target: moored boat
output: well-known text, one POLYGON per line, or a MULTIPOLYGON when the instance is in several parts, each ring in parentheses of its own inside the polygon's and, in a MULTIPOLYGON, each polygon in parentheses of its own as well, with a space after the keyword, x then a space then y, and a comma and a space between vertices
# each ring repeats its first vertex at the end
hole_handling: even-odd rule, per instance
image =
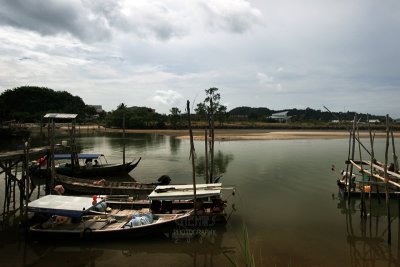
POLYGON ((168 232, 178 223, 192 214, 191 210, 185 212, 172 214, 153 214, 149 210, 115 209, 109 209, 105 210, 99 214, 90 214, 91 211, 98 209, 104 209, 103 200, 98 198, 52 195, 47 195, 28 204, 28 211, 35 213, 36 217, 45 218, 33 224, 30 228, 31 235, 35 238, 63 238, 67 239, 72 238, 97 239, 102 238, 126 238, 150 235, 168 232))
POLYGON ((98 195, 127 195, 133 197, 137 199, 145 198, 149 194, 160 184, 167 185, 171 182, 170 176, 164 175, 158 178, 157 182, 151 183, 126 182, 116 181, 111 181, 104 179, 93 180, 89 179, 84 179, 56 174, 55 179, 55 183, 62 185, 68 194, 98 195))
MULTIPOLYGON (((77 154, 78 160, 82 160, 84 163, 74 166, 69 162, 60 163, 55 166, 56 173, 63 175, 78 177, 84 178, 84 177, 107 176, 112 176, 125 175, 132 171, 138 165, 141 160, 141 158, 135 161, 131 161, 126 163, 114 164, 109 164, 104 158, 105 164, 101 158, 105 156, 102 154, 77 154), (92 164, 93 159, 97 164, 92 164), (91 164, 86 164, 89 162, 91 164)), ((37 173, 43 173, 47 172, 47 166, 41 162, 33 165, 30 172, 37 173)), ((71 154, 55 154, 53 158, 57 161, 67 160, 71 160, 71 154)))

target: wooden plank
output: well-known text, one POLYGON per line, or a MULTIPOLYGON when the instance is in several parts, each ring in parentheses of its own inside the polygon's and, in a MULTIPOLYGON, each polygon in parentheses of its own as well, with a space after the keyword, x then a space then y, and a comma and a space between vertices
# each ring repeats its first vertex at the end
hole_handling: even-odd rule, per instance
MULTIPOLYGON (((384 181, 386 180, 385 178, 377 174, 371 173, 372 172, 361 168, 360 165, 356 164, 353 160, 350 160, 350 161, 354 167, 355 167, 361 171, 362 169, 362 172, 367 173, 369 175, 384 181)), ((392 181, 389 179, 387 179, 389 183, 399 188, 400 188, 400 184, 392 181)))
MULTIPOLYGON (((387 170, 387 173, 397 178, 398 179, 400 179, 400 174, 397 173, 392 171, 387 170)), ((372 166, 377 169, 383 171, 384 171, 384 168, 376 164, 372 163, 372 166)), ((369 161, 362 161, 368 164, 369 165, 371 165, 371 162, 369 161)))

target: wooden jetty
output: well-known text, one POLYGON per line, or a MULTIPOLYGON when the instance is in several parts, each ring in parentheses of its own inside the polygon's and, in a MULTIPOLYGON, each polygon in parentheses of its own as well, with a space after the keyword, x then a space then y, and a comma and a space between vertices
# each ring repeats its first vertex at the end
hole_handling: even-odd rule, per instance
MULTIPOLYGON (((74 152, 76 150, 75 141, 75 121, 77 114, 67 114, 49 113, 44 116, 48 121, 48 126, 49 146, 34 148, 31 149, 29 139, 25 140, 23 144, 23 149, 12 151, 4 152, 0 154, 0 174, 5 174, 5 183, 3 211, 3 215, 7 214, 11 211, 15 211, 20 208, 21 216, 23 211, 25 211, 25 219, 27 219, 27 209, 29 200, 33 190, 32 181, 30 172, 31 160, 46 156, 47 168, 49 170, 48 177, 51 177, 45 191, 50 192, 50 188, 53 188, 55 171, 54 153, 62 147, 55 144, 55 120, 66 120, 71 121, 72 126, 71 133, 71 148, 74 152), (16 207, 16 197, 19 196, 19 208, 16 207), (10 209, 12 204, 12 210, 10 209)), ((77 163, 77 158, 72 160, 72 164, 77 163)))
MULTIPOLYGON (((29 148, 29 142, 25 142, 22 150, 11 151, 0 153, 0 174, 4 174, 5 184, 3 210, 3 214, 7 213, 11 210, 15 210, 21 207, 21 214, 23 205, 29 201, 29 197, 33 191, 32 181, 29 170, 31 160, 30 159, 42 157, 50 154, 50 147, 29 148), (19 195, 19 206, 16 208, 16 199, 19 195)), ((47 164, 50 164, 49 160, 47 164)))
MULTIPOLYGON (((391 244, 391 230, 390 197, 397 196, 400 211, 400 176, 398 160, 396 153, 393 131, 390 129, 389 116, 386 114, 386 126, 385 159, 383 163, 376 161, 374 150, 374 144, 375 134, 372 134, 371 127, 369 127, 369 132, 370 150, 360 141, 360 135, 358 125, 357 116, 354 117, 352 129, 349 129, 349 139, 348 158, 346 161, 347 166, 342 179, 338 181, 338 185, 345 189, 348 199, 349 206, 351 197, 356 195, 361 197, 361 217, 368 218, 367 205, 366 200, 372 197, 373 193, 378 197, 384 194, 386 202, 388 230, 388 238, 387 242, 391 244), (357 189, 354 184, 354 169, 358 170, 362 177, 361 181, 358 181, 359 186, 357 189), (393 158, 391 164, 389 164, 389 155, 390 137, 393 158), (363 151, 369 154, 369 159, 362 159, 363 151), (355 160, 357 146, 359 154, 359 160, 355 160), (356 194, 352 193, 359 192, 356 194)), ((368 204, 371 205, 371 200, 368 204)))

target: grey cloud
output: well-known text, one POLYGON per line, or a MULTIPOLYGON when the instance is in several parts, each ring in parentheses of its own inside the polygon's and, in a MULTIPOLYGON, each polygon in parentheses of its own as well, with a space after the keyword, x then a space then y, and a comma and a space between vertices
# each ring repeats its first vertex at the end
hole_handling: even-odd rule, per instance
POLYGON ((44 1, 38 0, 0 0, 1 7, 0 14, 0 24, 33 31, 43 35, 69 34, 81 40, 88 42, 107 40, 116 32, 128 34, 132 33, 140 39, 154 38, 162 41, 187 36, 191 33, 196 34, 198 30, 210 31, 209 30, 225 31, 233 33, 242 33, 250 29, 254 24, 259 22, 261 12, 251 6, 248 2, 243 0, 232 1, 208 1, 194 2, 184 5, 179 2, 168 2, 148 1, 126 2, 115 0, 71 0, 67 1, 55 0, 44 1), (202 12, 198 12, 200 5, 202 12))
POLYGON ((0 24, 5 25, 9 25, 18 28, 34 31, 44 35, 55 35, 68 33, 80 39, 87 41, 94 41, 108 39, 110 35, 105 19, 92 13, 77 1, 58 1, 54 0, 50 1, 30 0, 1 0, 0 24))
POLYGON ((254 8, 246 1, 242 0, 236 1, 203 1, 199 2, 199 5, 206 16, 208 24, 212 27, 218 30, 222 30, 234 33, 243 33, 250 29, 253 25, 261 23, 261 13, 258 9, 254 8))

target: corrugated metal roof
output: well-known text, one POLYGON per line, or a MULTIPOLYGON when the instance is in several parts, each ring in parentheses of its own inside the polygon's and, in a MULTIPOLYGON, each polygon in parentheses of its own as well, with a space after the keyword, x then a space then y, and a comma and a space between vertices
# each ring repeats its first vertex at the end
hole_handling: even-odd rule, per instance
POLYGON ((44 118, 48 118, 61 119, 74 119, 76 118, 78 114, 70 114, 54 113, 49 113, 45 115, 44 118))

